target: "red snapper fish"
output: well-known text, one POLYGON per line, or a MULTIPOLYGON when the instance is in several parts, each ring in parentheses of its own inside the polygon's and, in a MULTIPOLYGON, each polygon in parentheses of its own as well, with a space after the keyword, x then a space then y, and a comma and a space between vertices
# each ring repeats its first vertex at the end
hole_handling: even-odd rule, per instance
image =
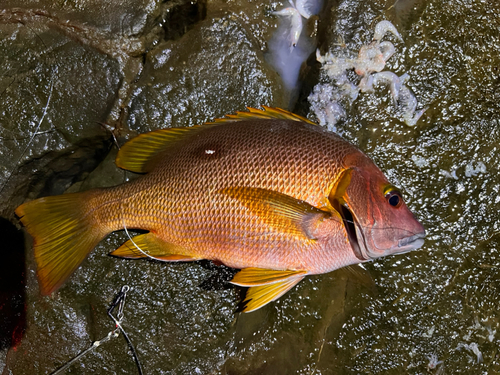
POLYGON ((183 128, 169 128, 142 134, 126 143, 120 150, 116 159, 117 167, 144 175, 132 181, 113 187, 47 197, 24 203, 15 212, 34 239, 33 245, 40 287, 43 294, 50 294, 59 288, 100 241, 111 232, 126 229, 138 229, 149 231, 132 238, 110 254, 126 258, 153 258, 165 261, 189 261, 208 259, 240 270, 230 282, 248 288, 243 311, 253 311, 280 297, 308 275, 325 273, 347 266, 389 255, 402 253, 422 247, 426 231, 405 204, 399 190, 390 183, 381 171, 365 154, 342 138, 302 117, 277 108, 264 107, 264 111, 254 109, 198 126, 183 128))

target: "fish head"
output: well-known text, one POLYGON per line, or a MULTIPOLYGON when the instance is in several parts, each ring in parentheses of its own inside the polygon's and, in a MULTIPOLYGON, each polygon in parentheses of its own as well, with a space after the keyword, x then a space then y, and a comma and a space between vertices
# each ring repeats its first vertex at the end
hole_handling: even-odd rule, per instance
POLYGON ((346 185, 341 204, 337 203, 337 209, 343 218, 353 251, 360 260, 365 261, 378 258, 383 256, 402 253, 417 249, 423 245, 425 236, 425 230, 423 226, 409 209, 403 199, 401 192, 389 182, 381 171, 372 162, 365 166, 353 168, 350 173, 350 182, 346 185))

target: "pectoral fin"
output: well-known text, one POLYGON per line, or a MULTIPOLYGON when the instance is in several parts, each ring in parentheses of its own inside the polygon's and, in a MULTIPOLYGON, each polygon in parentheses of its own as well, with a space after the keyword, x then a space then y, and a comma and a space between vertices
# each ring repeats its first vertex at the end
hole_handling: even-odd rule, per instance
POLYGON ((288 279, 292 277, 302 276, 307 274, 307 271, 283 270, 274 270, 258 268, 245 268, 238 272, 233 278, 230 282, 233 284, 241 286, 258 286, 281 282, 288 279))
POLYGON ((297 276, 293 277, 290 277, 282 281, 264 285, 251 287, 247 291, 245 300, 242 302, 243 306, 242 312, 250 312, 258 309, 280 297, 292 288, 303 279, 304 276, 297 276))
POLYGON ((313 206, 306 202, 281 193, 265 189, 244 187, 224 188, 218 192, 238 200, 253 213, 259 217, 267 224, 282 232, 304 237, 308 239, 315 239, 314 232, 318 225, 325 219, 331 217, 331 212, 321 210, 313 206))
POLYGON ((120 257, 132 259, 145 258, 152 258, 165 261, 193 261, 199 259, 187 255, 183 255, 183 253, 187 253, 187 250, 180 246, 168 243, 162 240, 152 233, 146 233, 134 237, 130 239, 117 249, 110 253, 110 255, 120 257))

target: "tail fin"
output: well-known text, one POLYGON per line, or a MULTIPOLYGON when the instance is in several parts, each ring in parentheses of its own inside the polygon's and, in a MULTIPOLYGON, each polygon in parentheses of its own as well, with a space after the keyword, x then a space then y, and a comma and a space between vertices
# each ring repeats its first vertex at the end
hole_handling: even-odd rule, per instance
POLYGON ((83 192, 42 198, 23 204, 16 209, 16 213, 25 227, 34 239, 33 249, 38 268, 37 272, 42 294, 47 295, 57 290, 78 267, 81 263, 106 234, 95 221, 92 215, 88 215, 88 211, 85 207, 89 197, 88 192, 83 192))

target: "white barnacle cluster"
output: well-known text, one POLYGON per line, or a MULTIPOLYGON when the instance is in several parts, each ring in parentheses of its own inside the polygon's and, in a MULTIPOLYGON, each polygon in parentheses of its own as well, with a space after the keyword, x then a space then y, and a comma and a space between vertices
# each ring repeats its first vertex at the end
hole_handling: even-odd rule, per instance
MULTIPOLYGON (((480 321, 477 315, 474 319, 474 324, 467 328, 467 333, 462 337, 465 342, 459 342, 455 350, 461 351, 464 349, 476 357, 476 363, 480 363, 483 362, 483 356, 480 350, 478 343, 472 341, 475 336, 477 342, 488 342, 492 343, 495 339, 497 332, 497 330, 492 327, 487 320, 482 320, 480 321)), ((498 328, 498 322, 495 328, 498 328)))
MULTIPOLYGON (((357 98, 359 92, 366 93, 374 93, 374 87, 381 85, 388 85, 396 108, 401 113, 403 121, 410 126, 414 126, 425 110, 421 109, 417 110, 417 100, 405 83, 410 79, 407 73, 399 77, 394 73, 389 71, 383 71, 387 62, 395 52, 395 47, 390 41, 381 41, 388 33, 393 34, 398 40, 402 41, 401 35, 390 21, 381 21, 376 26, 372 42, 361 47, 357 56, 336 56, 328 52, 322 56, 318 50, 316 54, 317 60, 321 63, 329 78, 333 80, 338 89, 337 95, 348 97, 350 103, 357 98), (361 78, 357 86, 349 79, 347 73, 352 69, 361 78)), ((316 107, 319 111, 317 97, 314 92, 309 98, 313 110, 317 113, 316 107)))
POLYGON ((288 39, 291 52, 295 46, 296 47, 303 29, 303 18, 308 19, 313 16, 311 9, 309 5, 308 0, 295 0, 295 4, 292 0, 288 0, 291 6, 278 11, 272 12, 273 15, 289 18, 290 22, 290 26, 288 34, 288 39))
POLYGON ((428 361, 429 360, 427 367, 430 370, 432 370, 436 369, 439 365, 443 364, 443 361, 440 361, 437 355, 433 353, 428 357, 428 361))
POLYGON ((457 346, 456 350, 459 350, 463 348, 475 355, 477 363, 479 363, 483 362, 483 357, 482 353, 479 349, 478 344, 474 342, 473 342, 469 344, 465 343, 459 343, 457 346))

